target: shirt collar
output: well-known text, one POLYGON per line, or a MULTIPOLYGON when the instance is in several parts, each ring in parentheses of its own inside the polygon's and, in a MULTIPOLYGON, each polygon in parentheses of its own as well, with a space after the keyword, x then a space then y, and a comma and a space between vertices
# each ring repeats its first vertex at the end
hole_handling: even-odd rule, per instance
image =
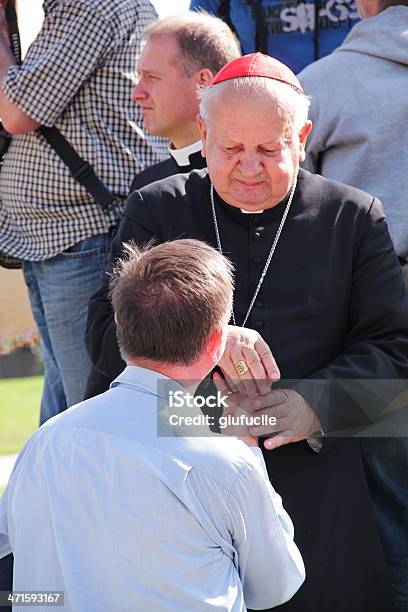
POLYGON ((256 214, 261 214, 265 211, 263 210, 256 211, 252 211, 241 209, 240 209, 243 214, 249 214, 247 215, 256 214))
POLYGON ((176 381, 168 377, 163 374, 153 370, 132 365, 126 367, 124 371, 111 383, 110 388, 113 388, 121 385, 125 385, 144 390, 145 391, 155 396, 165 399, 164 393, 162 391, 170 385, 172 389, 178 388, 185 389, 176 381))
POLYGON ((190 166, 190 161, 189 156, 193 154, 201 151, 202 147, 202 141, 200 140, 192 144, 182 148, 176 149, 169 147, 169 153, 174 159, 178 166, 190 166))

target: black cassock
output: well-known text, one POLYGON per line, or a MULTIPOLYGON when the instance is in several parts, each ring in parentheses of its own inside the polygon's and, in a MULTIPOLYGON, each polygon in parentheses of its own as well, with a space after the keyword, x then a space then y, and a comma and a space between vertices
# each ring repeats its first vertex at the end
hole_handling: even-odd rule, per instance
MULTIPOLYGON (((178 165, 172 156, 158 163, 148 167, 136 175, 131 185, 130 194, 135 190, 139 190, 149 184, 179 173, 187 173, 194 169, 201 169, 206 167, 206 161, 199 151, 189 155, 189 165, 182 166, 178 165)), ((84 400, 106 391, 114 378, 123 370, 126 365, 121 358, 118 349, 113 354, 114 362, 110 368, 101 369, 93 362, 85 391, 84 400)), ((107 284, 105 285, 101 292, 97 292, 96 296, 91 300, 91 304, 101 296, 103 301, 105 297, 107 284)), ((116 333, 113 327, 112 332, 113 343, 116 344, 116 333)), ((90 316, 94 315, 93 314, 92 304, 91 309, 90 316)), ((88 347, 91 352, 92 348, 88 347)))
MULTIPOLYGON (((370 423, 373 415, 367 412, 378 413, 393 396, 399 380, 407 377, 408 359, 408 307, 399 266, 379 202, 361 191, 300 170, 294 199, 271 265, 247 324, 258 331, 269 344, 284 379, 303 380, 297 387, 315 408, 326 432, 355 430, 370 423), (382 379, 386 381, 378 395, 358 383, 342 384, 343 379, 382 379), (314 386, 313 379, 332 381, 328 389, 314 386)), ((328 436, 318 454, 304 441, 264 453, 269 475, 294 523, 295 539, 305 561, 306 581, 294 598, 278 609, 305 612, 387 612, 392 609, 389 598, 389 578, 373 515, 357 439, 328 436)), ((122 255, 122 243, 131 239, 143 243, 153 238, 160 242, 186 237, 199 239, 217 247, 209 197, 210 185, 206 169, 160 181, 132 194, 113 244, 112 258, 122 255)), ((215 202, 223 251, 234 263, 236 271, 234 306, 237 326, 242 322, 259 279, 286 204, 282 202, 261 214, 245 214, 224 202, 216 195, 215 202)), ((97 367, 113 378, 122 367, 116 344, 112 310, 105 292, 100 291, 90 305, 88 344, 97 367)))

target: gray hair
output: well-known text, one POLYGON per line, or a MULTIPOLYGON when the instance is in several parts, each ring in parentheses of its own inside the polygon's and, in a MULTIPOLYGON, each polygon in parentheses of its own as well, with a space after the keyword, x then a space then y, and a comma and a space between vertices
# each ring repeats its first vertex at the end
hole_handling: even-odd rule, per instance
POLYGON ((199 240, 183 239, 164 243, 156 246, 149 244, 141 249, 133 243, 124 244, 125 253, 113 272, 110 288, 111 298, 116 317, 118 342, 121 354, 125 361, 132 359, 143 358, 174 365, 190 365, 196 361, 204 350, 212 332, 228 323, 232 311, 233 275, 231 263, 214 248, 199 240))
POLYGON ((269 78, 259 77, 241 77, 232 79, 204 88, 200 91, 200 106, 199 113, 205 125, 209 125, 211 114, 211 109, 215 100, 223 94, 227 95, 231 97, 235 95, 244 100, 248 99, 252 100, 259 99, 271 98, 271 102, 288 111, 292 117, 292 123, 295 129, 300 130, 307 121, 310 104, 309 98, 305 95, 300 93, 289 85, 269 78))
POLYGON ((218 18, 202 11, 198 12, 189 11, 185 13, 157 20, 149 25, 143 32, 142 40, 146 41, 155 36, 174 36, 179 47, 182 58, 180 68, 188 78, 201 68, 209 68, 215 75, 225 64, 241 56, 239 45, 235 36, 227 24, 218 18))

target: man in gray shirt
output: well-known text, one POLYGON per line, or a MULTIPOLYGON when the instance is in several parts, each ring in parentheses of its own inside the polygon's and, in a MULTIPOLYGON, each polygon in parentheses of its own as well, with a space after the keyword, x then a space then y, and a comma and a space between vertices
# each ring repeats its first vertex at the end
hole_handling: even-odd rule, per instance
MULTIPOLYGON (((363 21, 355 25, 343 44, 331 54, 304 69, 298 77, 311 101, 309 115, 314 125, 307 144, 304 168, 330 178, 362 189, 379 198, 383 205, 395 250, 402 264, 406 265, 408 261, 408 225, 407 204, 408 182, 408 132, 405 127, 407 114, 406 94, 408 74, 408 53, 407 40, 408 0, 358 0, 357 5, 363 21)), ((405 268, 406 281, 408 284, 408 268, 405 268)))
POLYGON ((171 396, 177 393, 189 401, 199 381, 213 369, 224 351, 232 305, 232 276, 230 263, 210 246, 196 240, 179 240, 142 251, 130 245, 114 276, 112 291, 120 349, 128 365, 107 392, 78 405, 49 421, 30 438, 18 459, 0 506, 0 557, 14 552, 14 591, 64 591, 64 611, 201 612, 208 610, 244 612, 246 608, 265 609, 284 603, 292 597, 304 580, 304 565, 293 539, 293 526, 267 476, 264 460, 255 438, 203 437, 211 432, 204 426, 190 429, 190 437, 182 436, 174 421, 190 414, 185 408, 169 413, 171 396), (158 424, 164 425, 165 436, 158 435, 158 424))

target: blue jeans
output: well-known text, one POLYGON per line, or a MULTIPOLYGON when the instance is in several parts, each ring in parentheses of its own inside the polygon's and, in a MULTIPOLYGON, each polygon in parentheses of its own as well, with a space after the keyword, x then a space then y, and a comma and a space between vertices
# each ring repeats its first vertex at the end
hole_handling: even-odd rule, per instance
POLYGON ((408 438, 395 436, 391 437, 360 439, 360 443, 369 487, 388 565, 391 573, 393 599, 396 612, 406 612, 408 608, 408 487, 407 483, 408 467, 408 438))
POLYGON ((32 311, 41 337, 44 358, 45 378, 41 403, 40 424, 72 405, 82 400, 91 364, 86 348, 84 338, 89 300, 91 296, 102 284, 106 267, 110 244, 109 235, 97 235, 81 241, 60 254, 47 260, 36 262, 24 261, 23 270, 29 293, 32 311))

